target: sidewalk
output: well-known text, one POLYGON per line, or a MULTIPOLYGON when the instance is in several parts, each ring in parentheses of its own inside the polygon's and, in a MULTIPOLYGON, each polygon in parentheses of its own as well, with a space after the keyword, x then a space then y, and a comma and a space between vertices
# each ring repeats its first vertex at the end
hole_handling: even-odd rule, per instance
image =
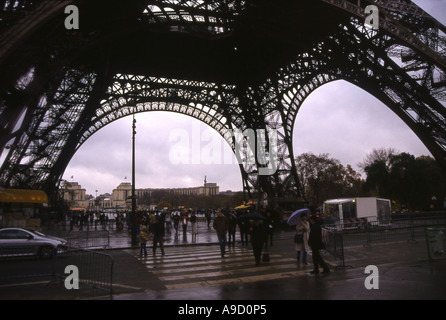
MULTIPOLYGON (((110 248, 100 252, 110 255, 114 259, 113 274, 113 295, 84 296, 79 292, 65 290, 62 282, 50 283, 36 279, 25 281, 22 286, 0 288, 0 299, 14 299, 18 300, 31 299, 47 300, 80 299, 107 300, 175 300, 179 303, 206 300, 218 301, 237 300, 273 301, 288 300, 381 300, 446 299, 446 259, 429 262, 425 240, 420 238, 415 242, 402 241, 383 244, 374 244, 370 247, 354 246, 344 248, 345 264, 324 254, 331 267, 331 273, 327 275, 313 275, 307 274, 312 268, 311 254, 309 258, 309 266, 296 266, 293 276, 285 274, 283 278, 268 280, 262 279, 263 272, 258 273, 259 281, 245 282, 241 280, 237 282, 183 289, 167 289, 163 282, 134 257, 140 249, 131 247, 131 234, 126 230, 120 232, 112 230, 110 234, 110 248), (379 271, 379 289, 368 290, 364 285, 368 274, 363 273, 368 265, 376 265, 379 271)), ((209 229, 204 221, 198 224, 198 236, 193 240, 189 229, 184 240, 181 229, 177 237, 174 229, 166 233, 165 246, 166 255, 184 246, 200 251, 218 248, 217 236, 211 225, 209 229)), ((279 255, 291 262, 295 260, 295 246, 293 242, 294 230, 284 231, 276 230, 274 237, 274 244, 269 253, 279 255)), ((239 242, 235 245, 250 250, 250 245, 242 246, 239 242)), ((148 244, 149 253, 151 253, 151 238, 148 244)), ((269 264, 273 265, 277 262, 273 258, 269 264)), ((241 239, 238 231, 235 239, 241 239)), ((201 258, 197 252, 197 262, 201 258)))
MULTIPOLYGON (((290 278, 246 283, 228 284, 220 286, 211 286, 182 290, 166 290, 160 281, 137 261, 128 255, 128 250, 109 250, 110 254, 114 257, 116 265, 114 282, 117 286, 112 300, 270 300, 370 300, 379 300, 446 299, 446 260, 429 261, 425 241, 421 239, 415 242, 402 241, 376 245, 370 247, 358 246, 345 248, 345 264, 324 254, 332 269, 331 274, 314 276, 306 273, 312 269, 311 256, 309 270, 303 270, 302 275, 290 278), (379 271, 379 289, 367 290, 364 284, 368 275, 364 273, 367 265, 376 265, 379 271), (120 286, 125 283, 128 287, 120 286)), ((201 227, 196 241, 192 241, 188 233, 184 242, 180 232, 179 238, 166 236, 166 252, 171 246, 194 245, 198 247, 218 244, 214 230, 201 227)), ((270 252, 293 258, 296 254, 293 241, 294 231, 276 231, 274 238, 274 246, 270 248, 270 252)), ((103 297, 100 299, 110 299, 110 297, 103 297)), ((238 232, 235 239, 239 239, 238 232)))

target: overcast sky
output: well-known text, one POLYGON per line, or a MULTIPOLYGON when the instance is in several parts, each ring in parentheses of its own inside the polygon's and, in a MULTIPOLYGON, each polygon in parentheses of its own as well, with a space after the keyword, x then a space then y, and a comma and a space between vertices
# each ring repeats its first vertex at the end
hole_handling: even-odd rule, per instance
MULTIPOLYGON (((358 165, 374 148, 389 147, 418 156, 430 154, 413 132, 394 114, 382 103, 364 91, 344 81, 337 81, 325 85, 313 92, 304 102, 297 117, 293 134, 294 156, 307 152, 316 154, 327 153, 333 158, 340 160, 343 165, 351 164, 356 170, 358 165)), ((208 182, 218 183, 221 191, 230 190, 242 190, 242 182, 239 167, 234 159, 227 160, 231 153, 230 148, 216 132, 197 120, 187 116, 168 112, 151 112, 136 115, 137 122, 136 149, 136 188, 158 188, 193 187, 202 185, 206 175, 208 182), (220 150, 221 154, 213 160, 218 164, 206 164, 211 161, 206 155, 211 146, 220 150), (181 151, 189 153, 189 159, 183 158, 188 164, 179 164, 177 154, 181 151), (199 164, 192 164, 197 158, 197 152, 204 152, 199 164)), ((79 182, 89 195, 98 190, 98 194, 109 193, 122 182, 131 182, 131 164, 132 120, 130 116, 109 124, 85 142, 72 159, 64 174, 64 179, 79 182)), ((446 0, 413 0, 442 23, 446 24, 446 0)))

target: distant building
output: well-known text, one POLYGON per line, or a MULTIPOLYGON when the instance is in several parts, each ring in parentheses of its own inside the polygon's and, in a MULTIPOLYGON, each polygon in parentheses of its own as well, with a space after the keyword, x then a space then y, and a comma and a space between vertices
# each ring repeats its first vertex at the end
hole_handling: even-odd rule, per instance
MULTIPOLYGON (((129 200, 132 194, 132 185, 128 182, 121 183, 117 188, 113 190, 111 196, 109 194, 98 196, 97 199, 86 199, 86 190, 81 187, 78 182, 69 182, 65 181, 63 192, 65 201, 69 202, 72 208, 83 208, 86 210, 96 210, 108 208, 117 208, 115 207, 127 208, 131 206, 131 201, 129 200)), ((153 192, 162 191, 170 192, 181 195, 200 196, 215 196, 220 194, 218 183, 205 183, 203 186, 187 188, 143 188, 135 189, 136 197, 140 199, 148 195, 150 196, 153 192)))
POLYGON ((64 188, 64 200, 69 201, 80 201, 85 200, 86 196, 86 190, 81 187, 78 182, 69 182, 65 181, 64 188))
MULTIPOLYGON (((203 195, 212 196, 219 195, 219 186, 217 186, 217 183, 207 183, 202 186, 187 188, 143 188, 135 189, 135 193, 137 198, 141 198, 146 195, 150 195, 154 192, 159 191, 163 191, 170 192, 181 195, 193 195, 198 196, 203 195)), ((113 200, 124 201, 129 198, 132 194, 132 188, 131 183, 123 182, 117 188, 113 190, 112 197, 113 200)))
POLYGON ((104 208, 117 207, 117 201, 113 202, 108 193, 107 193, 96 198, 86 195, 86 190, 81 187, 78 182, 72 182, 64 181, 63 188, 63 195, 64 200, 68 203, 71 209, 97 210, 104 208))

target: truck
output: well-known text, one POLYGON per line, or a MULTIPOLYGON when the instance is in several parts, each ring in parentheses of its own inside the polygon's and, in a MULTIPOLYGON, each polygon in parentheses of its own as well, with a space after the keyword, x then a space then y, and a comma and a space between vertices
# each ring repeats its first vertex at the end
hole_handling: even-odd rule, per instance
POLYGON ((389 225, 391 220, 391 202, 389 199, 385 199, 373 197, 358 197, 354 198, 334 199, 327 200, 324 202, 323 207, 324 219, 326 224, 332 224, 344 229, 359 228, 363 228, 368 225, 371 226, 378 226, 389 225))

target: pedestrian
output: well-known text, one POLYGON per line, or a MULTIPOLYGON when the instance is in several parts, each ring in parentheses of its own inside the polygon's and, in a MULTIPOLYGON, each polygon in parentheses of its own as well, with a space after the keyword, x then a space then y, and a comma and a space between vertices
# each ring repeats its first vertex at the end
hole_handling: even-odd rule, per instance
POLYGON ((273 230, 274 222, 275 222, 270 212, 268 211, 267 210, 266 217, 266 223, 267 239, 268 237, 267 242, 269 239, 271 247, 273 244, 273 230))
POLYGON ((176 234, 177 235, 178 235, 178 231, 180 219, 181 219, 179 213, 177 212, 172 213, 174 214, 172 218, 173 221, 176 234))
POLYGON ((196 239, 197 231, 197 219, 196 214, 197 213, 193 212, 190 218, 191 225, 192 231, 192 240, 194 241, 196 239))
POLYGON ((303 264, 307 265, 307 254, 309 251, 308 239, 308 235, 310 228, 310 224, 309 224, 307 215, 304 213, 305 214, 301 214, 301 218, 299 222, 297 223, 296 227, 296 231, 297 239, 295 238, 296 247, 297 261, 299 264, 300 262, 300 257, 302 251, 302 260, 303 264))
POLYGON ((102 212, 100 215, 100 218, 99 218, 102 229, 105 229, 105 216, 102 212))
POLYGON ((250 229, 251 237, 251 242, 255 259, 255 263, 257 267, 259 265, 261 260, 262 250, 264 246, 267 241, 267 232, 264 225, 263 224, 259 219, 255 219, 257 220, 254 220, 253 224, 250 229))
POLYGON ((172 223, 171 212, 165 212, 165 226, 166 228, 168 233, 170 233, 170 231, 172 223))
POLYGON ((149 233, 153 233, 153 226, 155 223, 156 217, 154 212, 152 211, 150 212, 149 213, 148 217, 149 229, 149 233))
POLYGON ((211 213, 208 209, 205 214, 207 222, 208 229, 209 227, 210 229, 211 218, 212 220, 211 213))
POLYGON ((321 226, 319 220, 316 216, 312 215, 310 218, 310 232, 308 240, 308 243, 312 251, 312 253, 314 268, 311 274, 319 274, 319 264, 323 269, 323 273, 329 273, 330 271, 328 266, 320 254, 320 250, 324 248, 322 237, 322 231, 321 226))
POLYGON ((242 246, 243 244, 247 245, 248 243, 249 226, 247 221, 244 219, 239 219, 238 223, 242 246))
POLYGON ((181 217, 182 226, 183 230, 183 240, 186 240, 187 235, 186 231, 187 233, 188 219, 189 221, 188 214, 186 211, 184 211, 181 217))
POLYGON ((216 231, 219 243, 221 254, 222 259, 226 253, 226 236, 228 229, 228 223, 227 219, 222 213, 219 209, 217 212, 217 216, 214 220, 213 225, 213 227, 216 231))
POLYGON ((83 230, 84 220, 85 220, 84 217, 84 213, 82 210, 79 214, 79 218, 80 226, 79 230, 83 230))
POLYGON ((164 238, 165 230, 164 221, 162 221, 161 216, 157 216, 153 225, 152 224, 153 240, 153 255, 157 254, 156 253, 157 246, 159 243, 159 245, 162 255, 164 255, 164 238))
POLYGON ((70 218, 70 231, 73 231, 73 226, 74 228, 75 222, 74 216, 73 214, 70 218))
POLYGON ((122 231, 123 229, 123 218, 121 213, 119 213, 116 220, 116 225, 117 231, 122 231))
POLYGON ((140 250, 140 255, 141 257, 144 251, 144 255, 147 255, 147 249, 146 244, 149 239, 149 237, 146 226, 142 226, 139 234, 140 250))
POLYGON ((228 246, 234 246, 235 244, 235 240, 236 228, 237 222, 235 216, 231 214, 229 214, 228 219, 228 246))
POLYGON ((89 223, 92 227, 94 220, 94 214, 91 212, 89 212, 89 223))

